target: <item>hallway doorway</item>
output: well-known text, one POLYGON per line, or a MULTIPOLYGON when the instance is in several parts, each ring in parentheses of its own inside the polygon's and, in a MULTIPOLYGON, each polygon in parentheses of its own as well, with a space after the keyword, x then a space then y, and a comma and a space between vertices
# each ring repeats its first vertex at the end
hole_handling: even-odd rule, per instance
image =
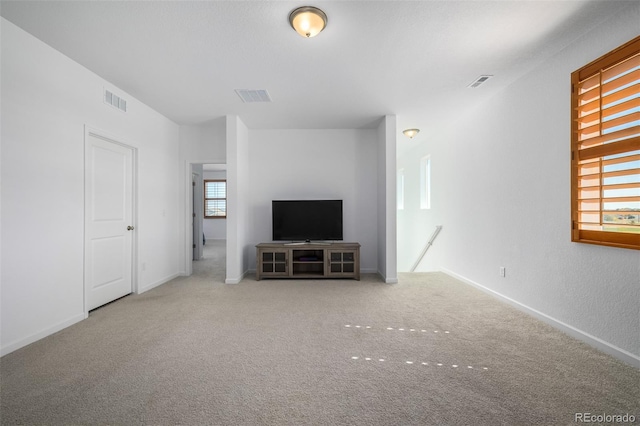
POLYGON ((216 163, 191 163, 190 171, 191 177, 191 194, 189 203, 191 212, 191 250, 193 254, 190 269, 192 274, 206 273, 215 277, 216 281, 224 282, 226 271, 226 234, 227 230, 226 223, 226 164, 216 163), (224 191, 216 193, 216 200, 211 201, 210 186, 206 183, 212 181, 225 182, 224 191))
POLYGON ((217 283, 224 284, 226 275, 226 240, 210 240, 203 246, 202 257, 198 260, 192 262, 192 276, 201 277, 213 283, 217 283))

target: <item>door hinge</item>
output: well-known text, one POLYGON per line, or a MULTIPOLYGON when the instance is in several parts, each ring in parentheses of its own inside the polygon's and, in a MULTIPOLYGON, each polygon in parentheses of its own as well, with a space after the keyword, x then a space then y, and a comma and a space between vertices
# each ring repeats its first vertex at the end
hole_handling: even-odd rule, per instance
POLYGON ((196 245, 194 243, 192 248, 196 248, 196 245))
POLYGON ((194 212, 193 215, 194 219, 196 216, 196 214, 194 212))
POLYGON ((196 185, 195 181, 192 181, 192 186, 195 187, 196 185))

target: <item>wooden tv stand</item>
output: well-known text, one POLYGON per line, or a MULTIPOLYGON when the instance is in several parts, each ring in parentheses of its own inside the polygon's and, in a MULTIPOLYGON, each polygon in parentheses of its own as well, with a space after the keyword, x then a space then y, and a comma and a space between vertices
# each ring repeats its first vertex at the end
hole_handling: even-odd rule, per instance
POLYGON ((269 278, 347 278, 360 279, 360 243, 310 243, 262 243, 257 245, 256 262, 256 279, 269 278))

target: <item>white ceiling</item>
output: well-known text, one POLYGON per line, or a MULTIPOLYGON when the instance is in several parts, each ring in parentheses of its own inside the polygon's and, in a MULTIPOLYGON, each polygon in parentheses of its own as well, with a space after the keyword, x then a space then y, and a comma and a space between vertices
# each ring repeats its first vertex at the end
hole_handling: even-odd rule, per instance
POLYGON ((399 127, 435 128, 462 107, 470 106, 499 90, 554 54, 626 5, 620 1, 310 1, 328 14, 328 27, 316 38, 306 39, 296 34, 287 21, 290 11, 308 2, 294 1, 1 1, 0 6, 2 16, 179 124, 201 123, 228 114, 237 114, 249 128, 366 128, 376 126, 384 114, 397 114, 399 127), (234 89, 267 89, 274 102, 243 104, 234 89), (482 73, 496 76, 477 89, 467 88, 482 73))

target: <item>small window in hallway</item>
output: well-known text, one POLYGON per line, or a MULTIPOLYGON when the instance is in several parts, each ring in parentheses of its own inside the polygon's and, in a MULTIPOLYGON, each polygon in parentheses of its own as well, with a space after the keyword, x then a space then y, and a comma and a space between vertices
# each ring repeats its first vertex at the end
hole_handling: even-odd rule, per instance
POLYGON ((420 209, 431 209, 431 160, 430 156, 426 156, 421 158, 420 165, 420 209))
POLYGON ((204 218, 226 218, 226 180, 204 180, 204 218))

